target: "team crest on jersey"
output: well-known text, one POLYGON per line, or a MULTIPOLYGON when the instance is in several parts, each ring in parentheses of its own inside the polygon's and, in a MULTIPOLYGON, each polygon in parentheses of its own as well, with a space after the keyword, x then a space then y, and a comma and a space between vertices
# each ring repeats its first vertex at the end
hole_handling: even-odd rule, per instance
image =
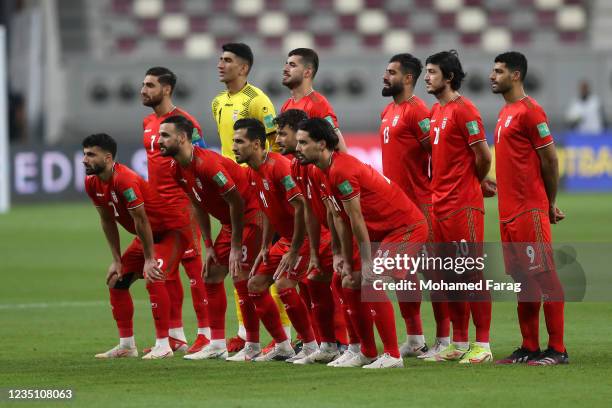
POLYGON ((202 189, 202 184, 199 178, 196 178, 195 181, 197 186, 201 191, 202 189))
POLYGON ((111 196, 114 202, 117 203, 118 203, 118 200, 116 195, 114 191, 111 191, 111 196))
POLYGON ((445 128, 447 121, 447 117, 444 117, 441 125, 441 129, 445 129, 445 128))
POLYGON ((232 119, 234 122, 238 120, 239 111, 237 110, 233 110, 232 119))
POLYGON ((263 185, 265 190, 269 190, 269 185, 267 180, 265 179, 263 179, 263 185))
POLYGON ((400 117, 399 115, 395 115, 392 122, 392 126, 394 127, 396 126, 398 122, 400 117))
POLYGON ((508 116, 505 122, 504 126, 507 128, 508 128, 511 122, 512 118, 512 116, 508 116))

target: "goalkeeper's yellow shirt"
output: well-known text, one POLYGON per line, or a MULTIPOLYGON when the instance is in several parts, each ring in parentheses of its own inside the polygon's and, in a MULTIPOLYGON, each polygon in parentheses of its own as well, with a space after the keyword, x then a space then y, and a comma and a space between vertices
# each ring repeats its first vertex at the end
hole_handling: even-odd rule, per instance
POLYGON ((275 115, 276 116, 274 107, 268 96, 258 88, 248 83, 236 94, 231 95, 227 89, 221 92, 212 100, 212 113, 216 123, 221 144, 221 151, 223 156, 230 158, 235 161, 235 157, 232 150, 232 141, 234 132, 233 127, 235 122, 240 119, 247 118, 253 118, 262 122, 268 136, 268 142, 274 151, 278 150, 274 140, 277 127, 274 122, 275 115))

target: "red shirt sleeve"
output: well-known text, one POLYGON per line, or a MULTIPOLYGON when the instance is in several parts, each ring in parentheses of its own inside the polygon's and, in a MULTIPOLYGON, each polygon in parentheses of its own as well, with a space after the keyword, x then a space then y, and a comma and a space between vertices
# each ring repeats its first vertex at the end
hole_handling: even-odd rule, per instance
POLYGON ((115 184, 119 193, 125 201, 127 209, 133 209, 138 207, 144 204, 144 196, 140 186, 139 180, 135 177, 126 174, 122 174, 121 176, 117 178, 115 184))
POLYGON ((291 174, 290 162, 287 160, 277 160, 274 164, 274 181, 277 185, 280 191, 284 191, 287 201, 290 201, 297 196, 302 194, 291 174))
POLYGON ((87 176, 85 180, 85 190, 92 202, 96 207, 102 207, 102 203, 99 202, 97 197, 96 196, 93 185, 93 178, 91 178, 96 176, 87 176))
POLYGON ((338 194, 342 201, 348 201, 360 195, 360 185, 358 179, 358 169, 354 166, 337 162, 332 172, 330 172, 330 178, 331 188, 334 193, 338 194))
POLYGON ((553 143, 553 138, 550 131, 546 114, 540 106, 535 106, 531 109, 527 110, 525 128, 529 139, 535 150, 549 145, 553 143))
POLYGON ((478 111, 472 106, 466 104, 464 105, 460 105, 455 111, 455 118, 457 127, 469 145, 485 140, 487 139, 481 117, 478 111))
POLYGON ((225 168, 217 161, 215 157, 211 155, 208 160, 199 162, 197 169, 197 175, 203 175, 206 179, 211 181, 219 195, 223 196, 232 190, 236 188, 235 182, 225 168))
POLYGON ((337 117, 331 106, 327 100, 321 100, 320 103, 315 104, 313 108, 313 117, 317 117, 322 118, 328 121, 334 128, 338 128, 338 124, 337 117))
POLYGON ((411 125, 413 134, 417 136, 417 140, 420 142, 429 138, 430 136, 430 114, 429 110, 419 105, 413 107, 412 112, 411 125))

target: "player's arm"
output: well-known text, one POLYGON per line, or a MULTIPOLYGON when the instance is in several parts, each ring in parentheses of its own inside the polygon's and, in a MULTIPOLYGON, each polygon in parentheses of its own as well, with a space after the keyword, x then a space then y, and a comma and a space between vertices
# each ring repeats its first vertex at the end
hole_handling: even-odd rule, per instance
POLYGON ((334 130, 338 138, 339 143, 338 141, 337 150, 340 152, 345 153, 349 152, 344 138, 339 128, 337 126, 334 130))
POLYGON ((486 140, 484 140, 471 144, 470 147, 474 153, 475 157, 475 164, 476 174, 479 181, 482 182, 485 178, 489 171, 491 167, 491 153, 486 140))
POLYGON ((312 210, 312 208, 307 200, 304 200, 304 213, 306 230, 309 238, 310 250, 310 260, 308 270, 309 273, 314 268, 320 269, 319 256, 320 237, 321 225, 312 210))
POLYGON ((237 276, 241 269, 240 265, 242 246, 242 238, 244 223, 244 201, 236 187, 222 196, 229 206, 230 211, 231 225, 232 230, 231 235, 231 246, 229 258, 229 271, 233 277, 237 276))
POLYGON ((262 263, 267 264, 267 257, 268 253, 273 237, 273 231, 270 224, 269 220, 265 214, 263 215, 262 236, 262 246, 259 253, 256 258, 254 262, 249 276, 251 277, 254 276, 261 262, 262 263))
POLYGON ((549 203, 549 216, 551 224, 555 224, 565 218, 565 214, 556 207, 556 197, 558 186, 559 175, 558 162, 555 146, 552 143, 536 150, 540 160, 540 169, 546 192, 549 203))
POLYGON ((350 244, 350 253, 346 254, 343 251, 343 238, 339 232, 341 229, 343 233, 347 228, 340 216, 335 214, 336 210, 331 198, 323 200, 327 210, 327 220, 332 240, 333 267, 334 271, 341 274, 344 261, 344 256, 349 255, 349 266, 352 259, 352 233, 348 239, 350 244), (342 223, 339 228, 336 223, 342 223))
POLYGON ((269 146, 269 150, 275 152, 279 152, 280 148, 276 143, 276 137, 277 127, 274 121, 276 115, 274 106, 266 94, 261 94, 254 98, 249 106, 250 110, 250 116, 262 122, 265 128, 266 136, 269 146))
POLYGON ((276 279, 284 273, 289 271, 296 265, 300 248, 301 248, 304 241, 306 230, 304 214, 305 201, 303 195, 299 194, 293 197, 288 203, 294 208, 294 217, 293 221, 294 225, 293 234, 290 248, 288 252, 284 254, 274 275, 273 278, 276 279))
POLYGON ((211 236, 211 224, 209 215, 201 206, 197 199, 190 194, 188 194, 201 231, 206 252, 204 266, 202 276, 206 278, 212 264, 218 264, 218 260, 215 253, 211 236))
POLYGON ((115 276, 118 280, 122 276, 121 265, 120 237, 117 225, 113 214, 104 207, 96 207, 99 214, 102 228, 110 249, 113 260, 109 267, 106 279, 107 285, 115 276))
POLYGON ((343 207, 350 220, 352 233, 359 246, 362 265, 362 277, 366 279, 371 276, 372 265, 371 246, 369 235, 361 209, 359 196, 347 201, 343 201, 343 207))
POLYGON ((136 207, 128 209, 130 215, 134 222, 136 233, 142 244, 145 261, 143 272, 145 278, 149 280, 159 280, 164 278, 164 274, 157 264, 157 260, 155 258, 153 236, 152 230, 148 218, 146 214, 144 205, 140 205, 136 207))

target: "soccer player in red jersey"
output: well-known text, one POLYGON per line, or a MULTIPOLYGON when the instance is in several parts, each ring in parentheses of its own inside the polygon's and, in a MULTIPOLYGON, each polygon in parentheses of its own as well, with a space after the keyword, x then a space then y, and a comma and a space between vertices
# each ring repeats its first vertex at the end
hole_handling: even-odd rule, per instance
MULTIPOLYGON (((141 97, 143 105, 150 107, 155 111, 143 119, 143 145, 147 153, 148 180, 152 187, 157 190, 166 203, 182 210, 185 218, 191 218, 191 207, 188 199, 171 177, 170 166, 171 158, 161 156, 159 145, 159 127, 162 121, 168 117, 176 115, 184 116, 195 124, 192 142, 202 146, 201 128, 193 117, 172 103, 172 94, 177 80, 175 74, 167 68, 161 67, 153 67, 146 72, 141 89, 141 97)), ((184 269, 190 280, 193 305, 198 321, 198 328, 196 340, 188 350, 186 339, 182 325, 183 288, 178 273, 176 279, 167 281, 168 289, 171 300, 171 311, 170 336, 173 349, 191 353, 197 352, 208 344, 210 335, 207 306, 206 289, 201 275, 202 269, 202 262, 199 243, 199 232, 196 221, 192 219, 193 231, 193 239, 182 259, 184 269)))
POLYGON ((264 220, 262 246, 251 272, 251 277, 248 284, 249 293, 255 304, 258 315, 275 342, 275 348, 253 360, 257 361, 286 360, 296 356, 282 327, 278 310, 268 290, 269 286, 274 282, 292 324, 303 342, 302 350, 306 356, 318 351, 318 347, 305 303, 296 290, 297 283, 305 277, 309 260, 309 243, 305 235, 304 210, 304 199, 297 185, 291 175, 290 161, 278 153, 265 151, 266 138, 264 125, 256 119, 239 119, 234 126, 235 131, 233 149, 238 163, 245 163, 249 166, 248 175, 252 187, 259 196, 260 207, 266 216, 264 220), (280 239, 270 247, 273 231, 279 235, 280 239))
MULTIPOLYGON (((346 145, 338 126, 337 116, 327 99, 313 88, 313 82, 319 67, 319 57, 313 49, 307 48, 298 48, 289 52, 284 66, 282 84, 290 90, 291 95, 281 107, 281 113, 292 109, 304 111, 309 118, 318 117, 325 119, 333 126, 340 140, 339 149, 346 152, 346 145)), ((336 305, 334 318, 336 326, 336 340, 342 344, 347 344, 347 323, 342 312, 343 308, 338 292, 334 291, 334 300, 336 305)), ((300 294, 308 299, 309 295, 308 287, 301 285, 300 294)))
POLYGON ((563 289, 555 269, 551 246, 551 224, 555 224, 564 218, 564 214, 557 208, 555 202, 558 183, 558 161, 546 114, 540 105, 525 93, 523 83, 527 70, 527 60, 523 54, 516 52, 508 52, 496 56, 490 77, 492 92, 503 96, 506 103, 500 111, 494 135, 501 238, 505 247, 504 253, 507 272, 521 285, 522 290, 518 295, 518 319, 523 340, 522 345, 507 357, 496 362, 502 364, 527 363, 531 365, 549 365, 566 364, 570 361, 564 344, 564 298, 563 289), (539 346, 539 317, 542 297, 544 297, 544 313, 549 337, 548 348, 541 354, 539 346))
POLYGON ((320 347, 319 352, 308 356, 297 356, 302 357, 294 363, 299 364, 308 364, 318 362, 330 363, 340 354, 336 343, 337 329, 334 323, 337 308, 342 318, 342 334, 345 342, 349 342, 351 350, 349 354, 359 350, 359 340, 351 326, 349 330, 350 340, 346 338, 346 328, 344 312, 348 312, 348 307, 344 308, 342 298, 341 276, 333 273, 333 262, 332 239, 327 220, 327 209, 324 202, 328 197, 328 192, 322 192, 320 187, 325 177, 317 167, 309 164, 303 166, 297 157, 293 157, 296 153, 297 140, 296 135, 299 123, 309 117, 303 110, 291 109, 285 111, 275 118, 278 128, 276 141, 282 154, 291 159, 291 175, 300 189, 305 199, 305 207, 304 216, 310 244, 310 259, 307 277, 300 285, 300 295, 306 289, 310 296, 305 301, 308 305, 312 305, 311 316, 320 347), (334 276, 335 292, 341 301, 336 305, 330 284, 334 276))
MULTIPOLYGON (((414 87, 422 71, 421 61, 410 54, 397 54, 390 59, 383 78, 384 85, 381 95, 394 98, 385 108, 381 115, 381 124, 379 130, 382 152, 383 174, 401 187, 406 194, 422 211, 427 221, 430 230, 429 241, 433 242, 431 191, 430 184, 430 157, 431 147, 429 134, 430 126, 429 119, 430 111, 424 102, 414 94, 414 87)), ((427 357, 447 346, 450 342, 449 334, 450 322, 446 303, 432 300, 432 305, 436 322, 436 342, 430 351, 425 344, 420 313, 420 302, 418 298, 411 301, 399 301, 402 316, 406 324, 407 340, 400 348, 402 356, 422 356, 427 357)))
MULTIPOLYGON (((427 60, 425 80, 427 92, 434 95, 438 101, 431 109, 432 180, 431 184, 434 215, 433 227, 436 243, 448 246, 452 244, 469 248, 469 243, 482 243, 484 236, 484 217, 483 186, 490 186, 484 181, 491 165, 491 157, 480 115, 473 103, 458 92, 465 76, 456 52, 452 50, 431 55, 427 60)), ((461 298, 448 303, 453 332, 453 343, 425 361, 459 360, 464 364, 492 361, 489 343, 491 304, 489 292, 483 291, 475 301, 466 302, 466 293, 460 294, 461 298), (470 346, 468 335, 470 311, 476 328, 476 342, 470 346)), ((471 273, 471 278, 482 279, 480 272, 471 273)), ((459 275, 448 278, 456 279, 459 275)))
POLYGON ((259 336, 259 321, 253 304, 249 297, 247 286, 250 269, 261 247, 262 215, 258 207, 256 196, 248 184, 246 170, 235 162, 212 151, 193 146, 190 142, 193 129, 193 124, 183 116, 172 116, 165 119, 160 126, 160 149, 163 156, 175 158, 171 166, 173 179, 189 197, 197 214, 206 244, 205 278, 208 295, 208 305, 210 313, 211 343, 198 352, 186 355, 186 359, 193 360, 217 358, 228 358, 225 337, 225 319, 227 304, 224 282, 225 276, 230 272, 240 299, 239 306, 244 317, 247 341, 245 347, 236 355, 227 359, 231 361, 243 361, 251 359, 260 353, 259 336), (221 231, 212 245, 209 214, 218 219, 221 224, 221 231))
POLYGON ((133 331, 133 304, 129 289, 136 279, 145 278, 156 328, 156 345, 142 359, 159 359, 173 356, 169 341, 170 303, 165 281, 176 273, 178 262, 188 243, 189 225, 175 208, 167 207, 162 199, 151 186, 131 169, 114 161, 117 148, 116 142, 107 134, 93 134, 84 139, 82 143, 84 153, 83 162, 86 172, 85 189, 99 213, 103 231, 108 242, 113 259, 106 277, 113 314, 119 331, 120 344, 105 353, 97 354, 96 358, 138 357, 133 331), (120 238, 117 223, 136 236, 125 252, 121 254, 120 238))
MULTIPOLYGON (((393 250, 393 246, 401 246, 404 253, 415 256, 427 239, 428 229, 423 214, 397 186, 367 165, 348 154, 336 151, 338 138, 328 122, 319 118, 313 118, 300 123, 297 136, 298 142, 297 150, 304 163, 313 163, 326 174, 332 195, 328 198, 334 203, 334 222, 340 239, 343 258, 342 267, 343 285, 356 291, 362 288, 362 281, 373 280, 372 266, 371 242, 381 242, 380 251, 393 250), (357 242, 361 258, 361 265, 355 265, 353 261, 353 236, 357 242), (342 201, 342 208, 337 204, 342 201)), ((403 367, 403 361, 398 348, 393 308, 384 291, 371 290, 375 287, 365 284, 362 289, 369 290, 372 299, 370 306, 374 313, 377 327, 384 346, 384 354, 377 359, 375 343, 372 348, 370 336, 362 336, 362 351, 351 360, 336 367, 362 366, 369 368, 386 368, 403 367)), ((363 309, 356 307, 353 312, 362 313, 363 309)), ((368 319, 362 315, 358 319, 368 319)))

